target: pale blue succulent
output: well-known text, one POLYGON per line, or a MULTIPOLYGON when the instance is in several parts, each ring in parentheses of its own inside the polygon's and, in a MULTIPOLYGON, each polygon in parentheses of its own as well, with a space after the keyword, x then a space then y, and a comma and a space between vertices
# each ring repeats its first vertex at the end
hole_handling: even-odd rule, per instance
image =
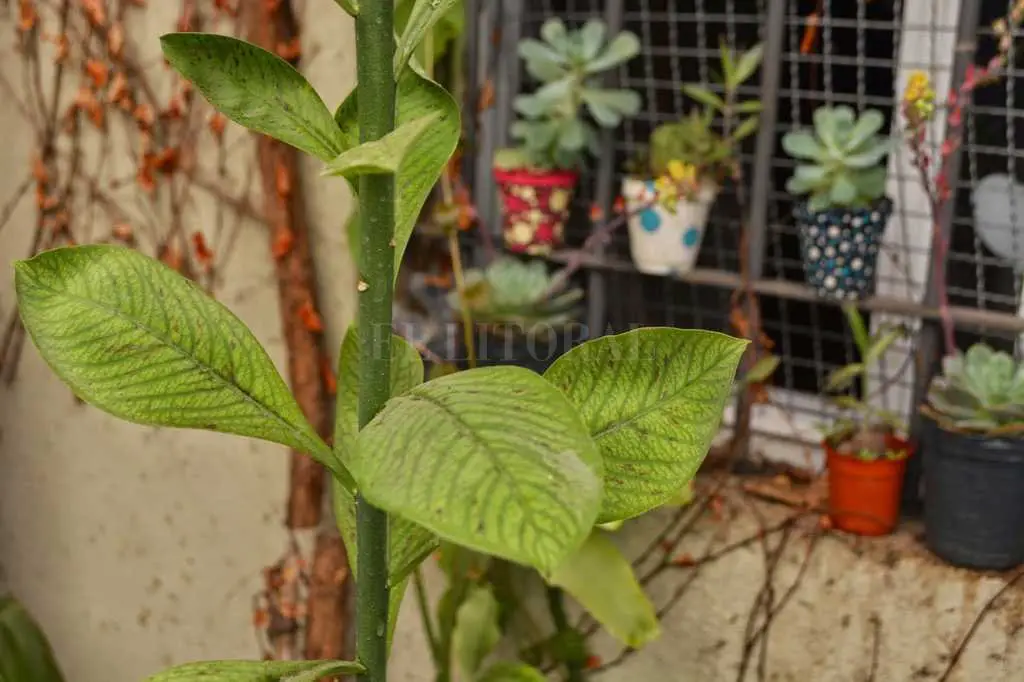
POLYGON ((943 373, 933 379, 928 392, 928 410, 941 424, 963 431, 986 433, 998 431, 1024 434, 1024 363, 1018 363, 1008 353, 995 351, 985 343, 974 344, 965 354, 959 354, 943 359, 943 373))

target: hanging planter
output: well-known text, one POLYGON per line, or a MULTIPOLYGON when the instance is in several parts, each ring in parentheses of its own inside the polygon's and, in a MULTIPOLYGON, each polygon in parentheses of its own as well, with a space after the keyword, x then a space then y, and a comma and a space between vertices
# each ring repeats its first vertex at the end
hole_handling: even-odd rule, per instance
POLYGON ((794 213, 798 227, 806 281, 820 297, 839 300, 857 300, 872 295, 874 291, 878 254, 887 223, 892 211, 892 202, 884 197, 866 208, 830 208, 819 211, 811 211, 806 201, 795 206, 794 213))
POLYGON ((879 133, 886 120, 879 111, 869 110, 859 117, 847 106, 831 107, 823 106, 814 111, 814 132, 791 131, 782 140, 784 150, 798 162, 794 174, 787 182, 786 190, 795 195, 808 195, 807 200, 796 205, 794 212, 800 237, 806 281, 820 297, 837 300, 857 300, 873 294, 878 253, 886 225, 892 210, 892 202, 885 197, 886 173, 884 161, 891 147, 891 141, 879 133))
POLYGON ((524 169, 506 169, 496 168, 494 174, 501 197, 503 212, 503 233, 506 246, 511 252, 544 255, 564 244, 564 228, 578 176, 576 171, 532 171, 524 169))
POLYGON ((954 565, 978 569, 1005 570, 1024 563, 1024 385, 1024 363, 1016 363, 1008 353, 998 352, 983 344, 976 344, 965 353, 944 358, 942 375, 936 376, 929 388, 927 405, 921 409, 928 418, 924 454, 926 543, 934 553, 954 565))
POLYGON ((676 202, 674 212, 656 202, 655 181, 626 178, 623 182, 623 194, 630 217, 628 227, 632 260, 639 271, 652 275, 685 274, 692 270, 699 254, 704 235, 709 212, 717 194, 717 187, 709 183, 703 185, 692 199, 680 197, 676 202))

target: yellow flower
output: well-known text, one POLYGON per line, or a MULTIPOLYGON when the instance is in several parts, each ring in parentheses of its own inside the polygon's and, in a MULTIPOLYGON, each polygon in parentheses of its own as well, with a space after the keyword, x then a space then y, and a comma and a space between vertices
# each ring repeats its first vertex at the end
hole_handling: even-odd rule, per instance
POLYGON ((684 163, 678 160, 673 160, 669 162, 667 169, 672 179, 678 182, 694 182, 696 178, 696 167, 692 164, 684 163))
POLYGON ((903 96, 904 109, 913 124, 917 120, 929 120, 934 112, 935 98, 935 92, 931 85, 928 74, 922 71, 914 71, 909 78, 903 96))

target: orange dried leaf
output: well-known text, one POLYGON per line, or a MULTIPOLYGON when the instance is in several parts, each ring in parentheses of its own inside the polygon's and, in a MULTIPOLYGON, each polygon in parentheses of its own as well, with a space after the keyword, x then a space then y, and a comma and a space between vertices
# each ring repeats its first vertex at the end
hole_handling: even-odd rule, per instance
POLYGON ((826 531, 833 529, 833 522, 830 516, 826 515, 820 515, 818 525, 821 530, 826 531))
POLYGON ((179 150, 175 147, 166 147, 154 156, 152 163, 155 170, 165 174, 173 173, 178 168, 179 162, 179 150))
POLYGON ((227 118, 219 112, 214 112, 209 119, 209 127, 214 136, 221 139, 226 128, 227 118))
POLYGON ((483 85, 480 92, 477 108, 478 112, 483 112, 489 109, 494 105, 495 95, 495 90, 493 81, 487 80, 483 85))
POLYGON ((814 48, 817 38, 818 32, 820 25, 820 18, 816 10, 807 17, 805 29, 800 46, 800 53, 804 55, 809 54, 814 48))
POLYGON ((31 31, 38 24, 39 17, 33 0, 20 0, 19 5, 19 10, 18 31, 25 33, 31 31))
POLYGON ((672 564, 678 567, 690 567, 695 566, 696 562, 692 555, 688 554, 682 554, 678 556, 673 558, 672 564))
POLYGON ((276 47, 277 54, 283 59, 287 61, 293 61, 298 59, 302 53, 300 37, 296 37, 291 40, 286 42, 279 42, 276 47))
POLYGON ((279 160, 275 166, 275 188, 279 197, 286 198, 291 194, 292 188, 292 179, 289 169, 284 163, 279 160))
POLYGON ((254 611, 253 616, 253 626, 258 629, 264 629, 269 625, 270 619, 268 610, 260 608, 254 611))
POLYGON ((40 157, 36 157, 33 161, 32 170, 32 176, 39 185, 45 184, 49 178, 49 174, 44 163, 40 157))
POLYGON ((155 121, 155 115, 151 106, 142 102, 135 109, 133 115, 134 118, 140 126, 145 129, 151 128, 155 121))
POLYGON ((192 236, 192 244, 196 259, 200 265, 208 268, 212 263, 214 257, 214 253, 209 247, 202 232, 194 232, 192 236))
POLYGON ((153 171, 152 162, 146 159, 152 158, 152 154, 146 154, 143 159, 143 163, 139 166, 136 177, 136 182, 145 193, 152 193, 156 187, 155 177, 153 171))
POLYGON ((322 332, 324 328, 322 319, 319 314, 314 308, 311 302, 307 301, 299 308, 298 314, 303 325, 307 330, 314 333, 318 333, 322 332))
POLYGON ((604 220, 604 210, 596 203, 591 205, 590 210, 590 220, 595 223, 604 220))
POLYGON ((84 68, 86 73, 92 81, 95 88, 100 89, 106 86, 109 81, 109 67, 101 61, 96 59, 87 60, 84 68))
POLYGON ((68 38, 66 34, 63 34, 56 38, 55 44, 57 49, 54 58, 55 63, 60 64, 66 60, 69 54, 70 47, 68 38))
POLYGON ((79 3, 87 19, 96 27, 101 27, 106 24, 107 18, 106 6, 104 0, 79 0, 79 3))
POLYGON ((294 234, 289 227, 282 227, 277 230, 272 245, 272 254, 275 260, 280 260, 287 256, 292 250, 294 243, 294 234))
POLYGON ((602 659, 598 656, 594 655, 589 655, 586 660, 584 666, 586 670, 594 670, 600 667, 602 663, 602 659))
POLYGON ((131 104, 131 99, 127 80, 123 73, 117 71, 111 80, 106 96, 108 102, 119 105, 126 109, 130 108, 131 104))
POLYGON ((234 17, 237 16, 237 7, 232 4, 230 0, 214 0, 214 9, 219 12, 223 13, 230 17, 234 17))
POLYGON ((614 201, 613 208, 616 214, 620 214, 624 212, 626 208, 625 201, 624 197, 620 195, 616 197, 614 201))
POLYGON ((129 224, 121 222, 113 225, 112 230, 112 236, 116 239, 123 242, 132 242, 134 239, 134 234, 133 229, 129 224))
POLYGON ((167 244, 161 251, 159 258, 164 264, 176 271, 181 272, 183 264, 182 254, 176 245, 172 244, 167 244))
POLYGON ((337 379, 330 361, 325 357, 321 357, 321 373, 325 391, 331 396, 335 396, 337 392, 337 379))

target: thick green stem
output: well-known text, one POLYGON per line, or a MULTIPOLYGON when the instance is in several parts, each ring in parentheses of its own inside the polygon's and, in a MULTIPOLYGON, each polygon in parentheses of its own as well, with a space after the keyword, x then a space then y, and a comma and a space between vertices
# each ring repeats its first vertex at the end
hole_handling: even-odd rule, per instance
MULTIPOLYGON (((547 587, 547 595, 549 607, 558 634, 568 633, 572 630, 567 617, 564 604, 564 592, 558 587, 547 587)), ((583 667, 579 660, 565 660, 568 674, 568 682, 584 682, 583 667)))
MULTIPOLYGON (((394 261, 395 185, 393 175, 368 175, 361 178, 359 185, 360 215, 360 273, 358 323, 361 347, 358 415, 361 428, 374 418, 389 398, 394 261)), ((357 582, 356 637, 358 658, 367 671, 359 678, 365 682, 386 682, 389 593, 387 562, 388 549, 388 519, 386 514, 370 505, 361 496, 357 498, 357 525, 359 574, 357 582)), ((363 0, 356 23, 360 142, 376 141, 395 128, 396 88, 393 73, 393 0, 363 0)))

